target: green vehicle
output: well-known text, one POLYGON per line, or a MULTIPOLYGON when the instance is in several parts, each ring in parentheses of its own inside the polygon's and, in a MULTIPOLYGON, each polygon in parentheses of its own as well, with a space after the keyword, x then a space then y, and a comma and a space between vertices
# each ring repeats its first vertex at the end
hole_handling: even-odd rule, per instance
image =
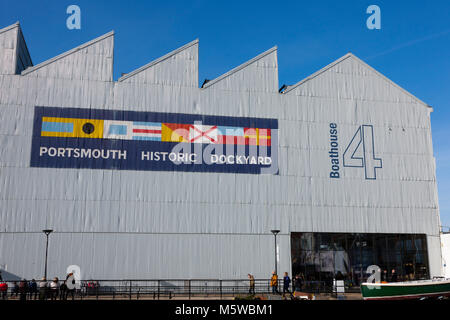
POLYGON ((433 298, 450 296, 450 279, 434 279, 430 280, 407 281, 403 282, 381 283, 361 283, 361 292, 364 300, 393 300, 416 299, 426 298, 435 297, 433 298))

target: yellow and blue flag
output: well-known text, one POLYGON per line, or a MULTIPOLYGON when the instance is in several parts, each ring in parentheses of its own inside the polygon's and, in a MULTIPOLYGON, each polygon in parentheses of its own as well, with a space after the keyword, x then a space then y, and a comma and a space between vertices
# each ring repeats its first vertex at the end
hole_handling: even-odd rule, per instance
POLYGON ((103 120, 87 119, 66 118, 52 117, 43 117, 42 120, 41 136, 60 137, 88 138, 103 138, 103 120))

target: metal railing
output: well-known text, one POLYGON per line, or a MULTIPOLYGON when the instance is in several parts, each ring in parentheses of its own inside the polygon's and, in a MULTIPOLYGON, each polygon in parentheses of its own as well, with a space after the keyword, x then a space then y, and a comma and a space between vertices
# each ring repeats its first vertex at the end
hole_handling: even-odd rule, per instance
POLYGON ((440 226, 441 230, 441 233, 446 234, 450 233, 450 226, 440 226))
MULTIPOLYGON (((45 287, 41 287, 41 281, 36 281, 36 285, 30 285, 29 281, 26 286, 20 286, 20 281, 12 282, 8 281, 8 289, 6 293, 0 292, 0 299, 52 299, 56 300, 75 299, 155 299, 193 299, 198 298, 227 299, 239 296, 274 294, 270 279, 255 279, 254 290, 250 290, 249 280, 189 279, 163 279, 153 280, 131 279, 129 280, 82 280, 75 284, 75 289, 69 290, 63 285, 65 281, 60 281, 57 286, 51 286, 51 281, 47 281, 45 287)), ((304 281, 301 286, 290 285, 289 292, 298 291, 309 293, 333 293, 333 286, 321 281, 304 281)), ((276 294, 283 294, 283 281, 279 279, 276 294)))

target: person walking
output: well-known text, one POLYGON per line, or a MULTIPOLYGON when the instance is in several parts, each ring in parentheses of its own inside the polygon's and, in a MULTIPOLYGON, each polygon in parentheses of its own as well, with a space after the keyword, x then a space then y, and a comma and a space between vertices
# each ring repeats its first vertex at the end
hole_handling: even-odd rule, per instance
POLYGON ((50 296, 51 300, 55 300, 58 298, 59 292, 59 280, 56 276, 50 284, 50 296))
POLYGON ((16 298, 19 294, 19 286, 16 280, 15 282, 14 280, 13 285, 11 297, 15 296, 16 298))
POLYGON ((303 285, 301 276, 298 274, 294 277, 293 284, 293 290, 297 292, 300 292, 302 289, 302 285, 303 285))
POLYGON ((381 277, 381 281, 382 283, 387 282, 388 282, 388 273, 386 269, 384 269, 382 274, 381 277))
POLYGON ((286 292, 290 293, 289 287, 290 287, 291 280, 289 276, 288 277, 288 272, 286 272, 284 273, 283 282, 283 294, 287 293, 286 292))
POLYGON ((254 296, 255 292, 255 280, 253 275, 249 274, 248 273, 249 283, 249 294, 253 294, 254 296))
POLYGON ((66 298, 66 300, 70 293, 72 300, 74 300, 75 286, 75 281, 73 277, 73 273, 68 273, 70 274, 67 274, 65 282, 66 287, 66 291, 65 298, 66 298))
POLYGON ((275 271, 273 271, 272 274, 271 281, 270 279, 270 284, 272 288, 272 293, 274 294, 278 293, 278 277, 275 271))
POLYGON ((67 298, 67 288, 68 290, 67 286, 66 281, 63 281, 60 286, 60 300, 66 300, 67 298))
POLYGON ((20 299, 21 301, 25 301, 27 300, 28 288, 28 284, 26 280, 27 279, 22 279, 19 284, 19 289, 20 299))
POLYGON ((7 282, 0 282, 0 291, 1 299, 3 300, 7 300, 7 296, 8 286, 7 282))
POLYGON ((391 273, 390 282, 397 282, 398 279, 395 269, 392 269, 391 273))
POLYGON ((34 298, 35 301, 37 298, 37 292, 38 294, 37 284, 35 279, 32 279, 29 284, 28 286, 29 288, 29 297, 31 301, 34 298))
POLYGON ((39 299, 42 300, 46 300, 47 298, 47 288, 48 286, 47 281, 45 277, 43 277, 40 282, 39 285, 39 299))

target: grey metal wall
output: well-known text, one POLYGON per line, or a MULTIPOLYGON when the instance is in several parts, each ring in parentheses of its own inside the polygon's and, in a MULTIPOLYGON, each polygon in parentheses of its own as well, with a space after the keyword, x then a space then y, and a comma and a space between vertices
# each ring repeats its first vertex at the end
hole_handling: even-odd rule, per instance
POLYGON ((277 47, 273 48, 198 89, 198 41, 194 41, 121 78, 116 82, 112 81, 114 34, 110 33, 18 74, 17 60, 11 58, 27 48, 19 45, 22 40, 19 24, 0 30, 0 267, 21 277, 37 277, 43 274, 45 236, 39 231, 49 227, 56 231, 50 236, 49 259, 49 274, 63 276, 68 265, 80 265, 83 278, 244 278, 249 271, 257 277, 267 277, 273 269, 273 228, 280 228, 279 270, 290 270, 290 232, 352 232, 427 233, 431 275, 441 274, 438 203, 430 124, 431 108, 384 77, 350 53, 282 93, 278 94, 277 47), (196 114, 270 118, 279 120, 279 175, 272 175, 36 168, 29 167, 34 106, 70 107, 138 111, 176 112, 196 114), (342 169, 340 179, 329 179, 329 122, 338 123, 341 153, 361 124, 373 125, 376 152, 383 160, 383 169, 377 169, 377 180, 365 180, 363 170, 342 169))

